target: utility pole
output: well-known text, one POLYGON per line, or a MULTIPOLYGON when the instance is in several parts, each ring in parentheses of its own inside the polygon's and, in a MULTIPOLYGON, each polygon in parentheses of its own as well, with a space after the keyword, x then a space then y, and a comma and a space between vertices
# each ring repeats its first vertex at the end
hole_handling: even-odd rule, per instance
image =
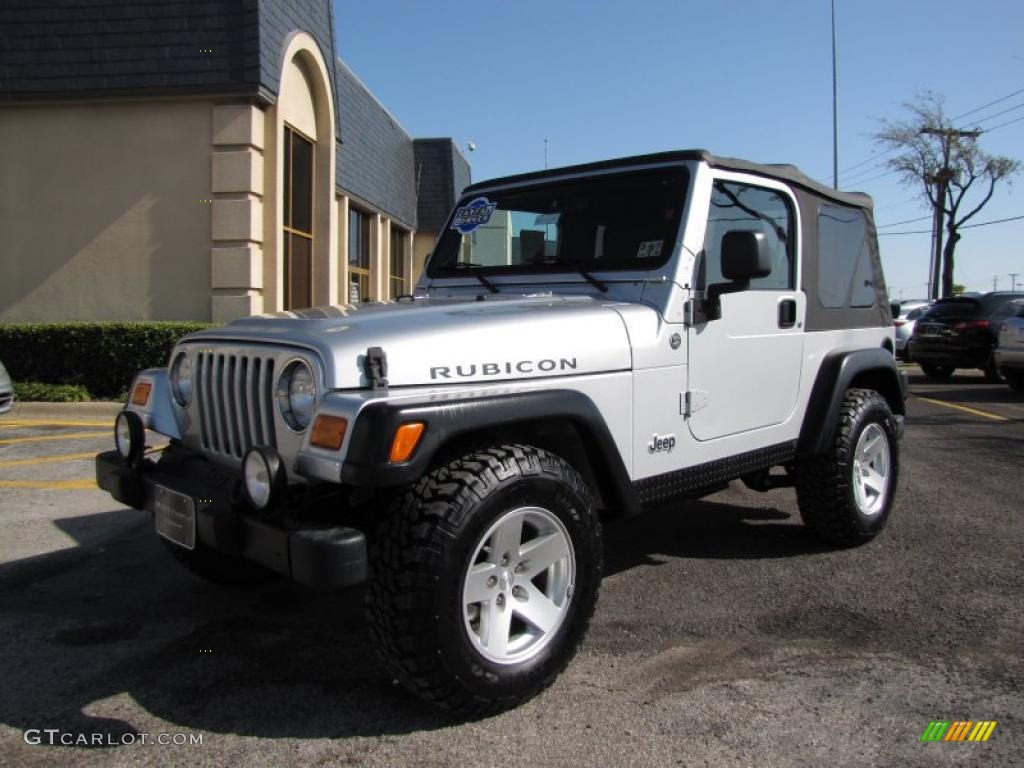
POLYGON ((835 0, 832 0, 831 5, 832 58, 833 134, 833 185, 835 189, 839 189, 838 176, 838 129, 837 106, 837 60, 836 37, 835 0))
POLYGON ((967 138, 976 139, 980 134, 981 130, 965 131, 948 128, 926 126, 920 129, 921 134, 937 135, 941 138, 943 154, 942 166, 925 179, 926 183, 935 185, 936 190, 933 223, 933 251, 930 269, 930 281, 929 299, 939 299, 942 261, 943 227, 946 198, 949 184, 953 177, 953 170, 949 166, 953 138, 967 138))
POLYGON ((993 292, 998 291, 998 276, 994 276, 993 281, 993 292))
POLYGON ((1011 279, 1011 291, 1016 291, 1016 279, 1020 273, 1007 273, 1011 279))

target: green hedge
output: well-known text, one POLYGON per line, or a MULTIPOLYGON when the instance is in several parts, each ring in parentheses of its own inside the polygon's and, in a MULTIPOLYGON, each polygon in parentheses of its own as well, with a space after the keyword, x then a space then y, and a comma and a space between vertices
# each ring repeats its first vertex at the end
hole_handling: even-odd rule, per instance
POLYGON ((14 382, 14 393, 17 401, 40 402, 86 402, 91 400, 90 394, 85 387, 77 385, 55 384, 49 384, 37 382, 14 382))
POLYGON ((134 374, 141 369, 166 366, 175 343, 185 334, 211 326, 205 323, 187 322, 70 322, 49 324, 32 324, 26 323, 0 324, 0 358, 14 381, 83 386, 93 397, 108 398, 117 397, 125 392, 134 374))

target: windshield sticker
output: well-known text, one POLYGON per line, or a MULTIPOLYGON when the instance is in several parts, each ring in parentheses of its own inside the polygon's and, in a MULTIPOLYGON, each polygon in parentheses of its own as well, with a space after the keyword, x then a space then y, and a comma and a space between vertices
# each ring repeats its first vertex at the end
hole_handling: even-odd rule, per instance
POLYGON ((637 254, 637 259, 651 259, 658 258, 662 252, 663 240, 654 240, 650 241, 640 242, 637 254))
POLYGON ((496 203, 492 203, 486 197, 478 197, 464 206, 457 209, 450 228, 458 231, 463 234, 469 234, 478 227, 487 223, 490 219, 496 207, 496 203))

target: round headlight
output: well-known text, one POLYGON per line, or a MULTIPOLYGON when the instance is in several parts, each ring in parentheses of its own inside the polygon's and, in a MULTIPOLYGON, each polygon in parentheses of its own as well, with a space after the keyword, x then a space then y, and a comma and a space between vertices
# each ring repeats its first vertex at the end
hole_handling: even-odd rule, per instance
POLYGON ((176 356, 171 366, 170 379, 172 392, 175 402, 181 407, 187 407, 190 402, 192 393, 192 367, 189 355, 183 351, 176 356))
POLYGON ((126 462, 135 463, 141 456, 145 447, 145 431, 141 419, 135 412, 123 411, 116 417, 114 435, 116 450, 126 462))
POLYGON ((312 368, 303 361, 294 361, 285 370, 278 382, 278 401, 281 412, 287 424, 293 429, 299 431, 304 430, 309 424, 313 415, 316 397, 316 388, 312 368))

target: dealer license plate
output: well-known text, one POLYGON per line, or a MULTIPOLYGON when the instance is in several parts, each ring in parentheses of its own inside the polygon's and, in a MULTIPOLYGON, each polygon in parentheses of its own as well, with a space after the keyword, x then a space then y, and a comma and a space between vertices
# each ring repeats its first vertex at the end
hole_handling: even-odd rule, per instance
POLYGON ((185 548, 191 550, 195 548, 195 501, 190 497, 159 485, 154 485, 154 514, 155 528, 160 535, 185 548))

